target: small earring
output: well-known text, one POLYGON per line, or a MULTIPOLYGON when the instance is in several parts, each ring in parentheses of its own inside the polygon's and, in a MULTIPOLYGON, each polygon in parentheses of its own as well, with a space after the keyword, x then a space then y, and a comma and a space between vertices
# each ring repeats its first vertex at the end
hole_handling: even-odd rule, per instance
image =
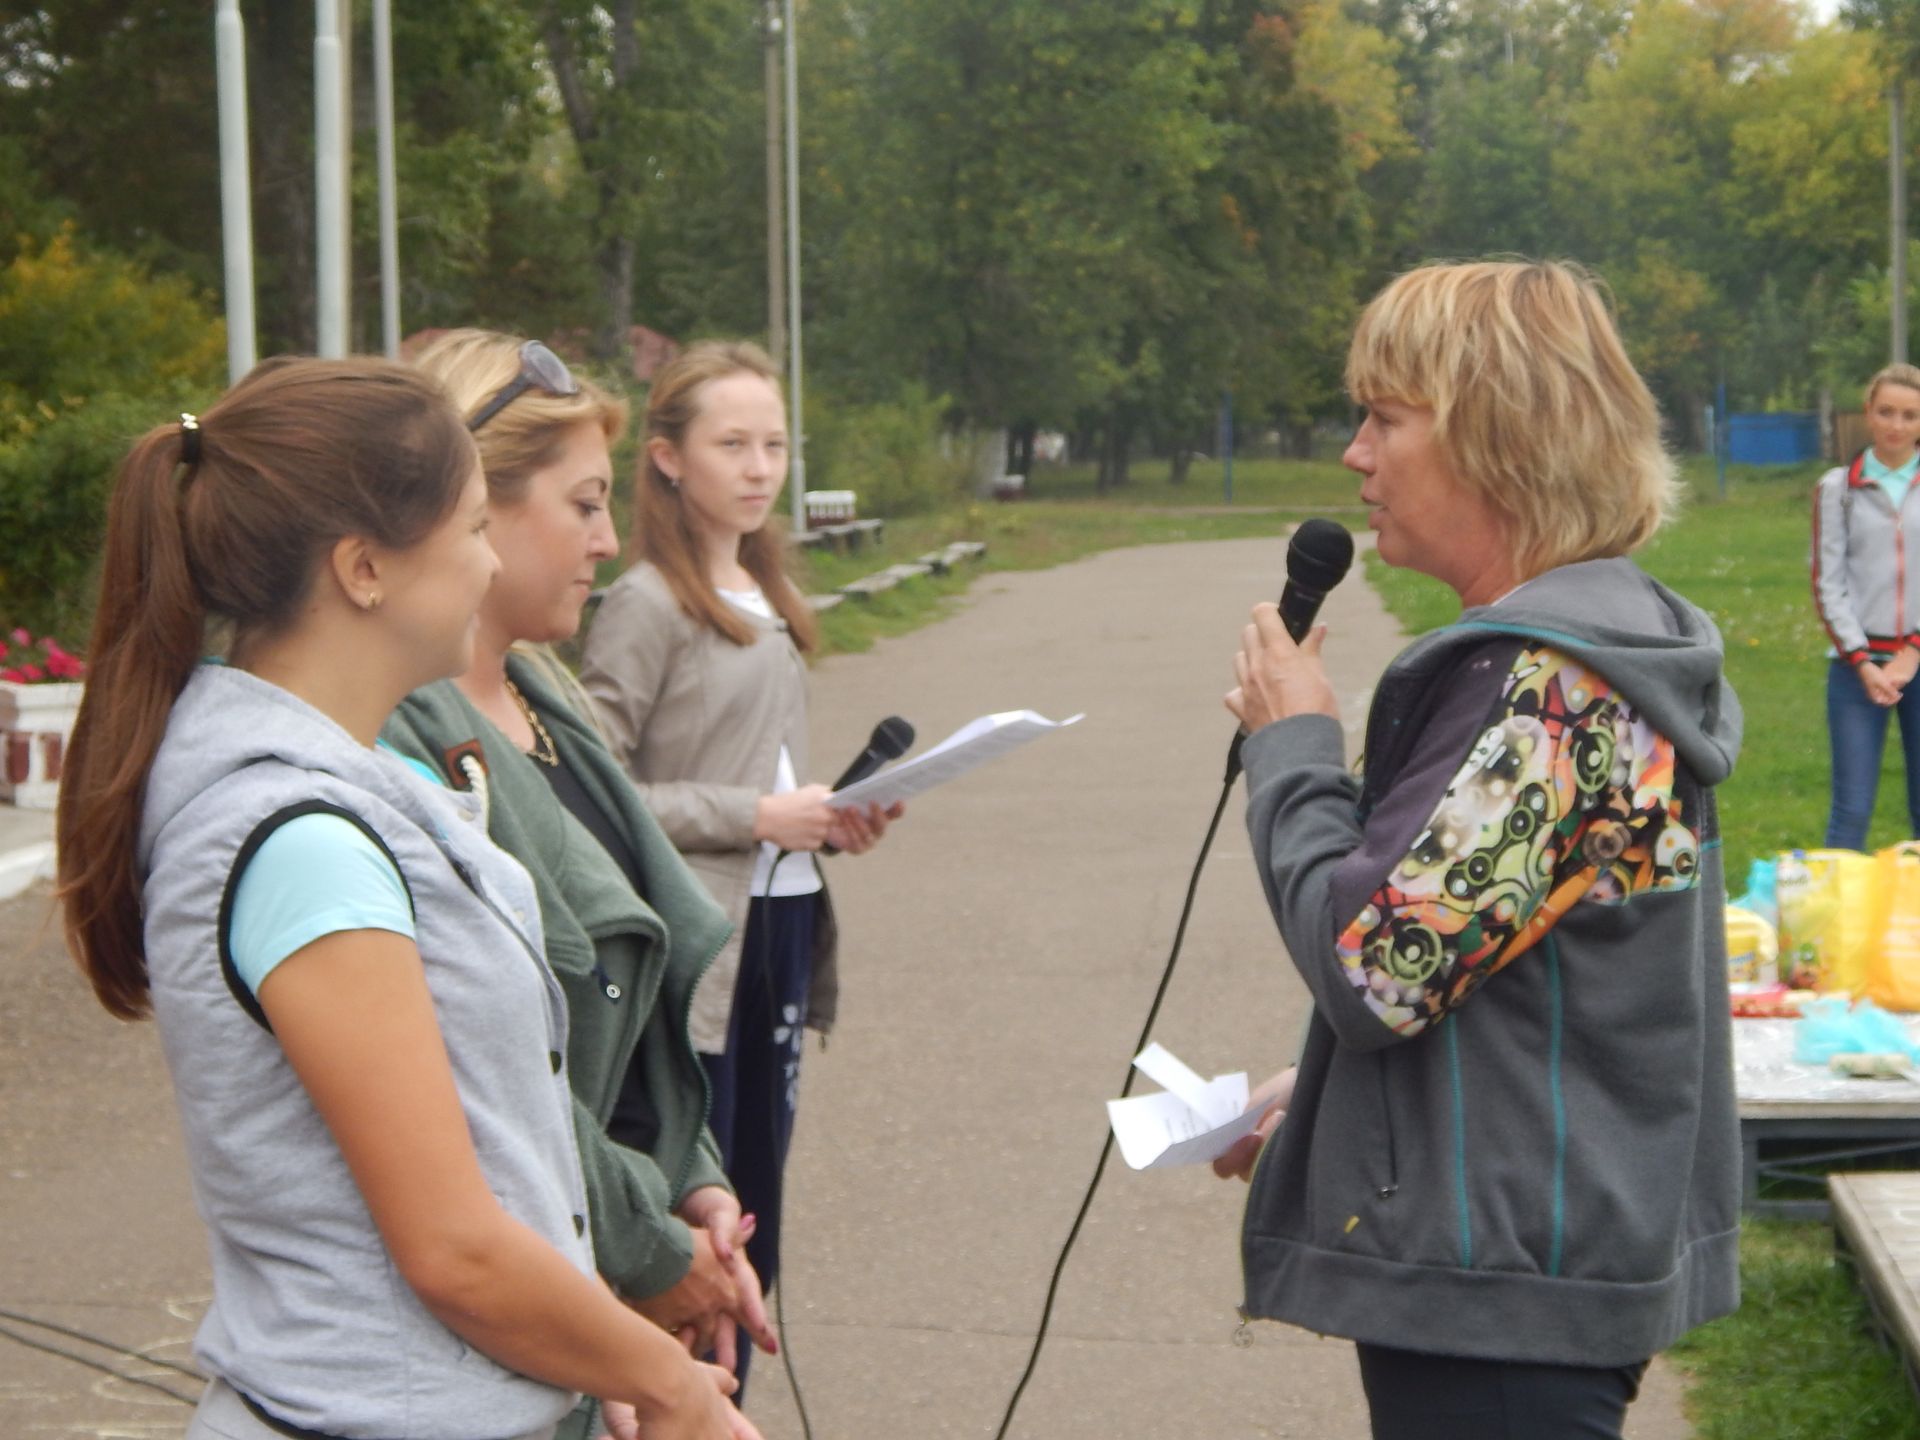
POLYGON ((369 612, 376 611, 380 606, 382 600, 378 591, 368 593, 364 608, 369 612))

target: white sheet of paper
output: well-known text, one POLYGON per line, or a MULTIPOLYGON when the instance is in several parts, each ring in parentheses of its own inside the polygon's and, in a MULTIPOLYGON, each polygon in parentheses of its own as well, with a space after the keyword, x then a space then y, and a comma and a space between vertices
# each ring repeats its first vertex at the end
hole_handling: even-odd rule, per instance
POLYGON ((1134 1170, 1210 1162, 1258 1126, 1260 1113, 1246 1111, 1250 1091, 1245 1071, 1205 1080, 1155 1041, 1135 1058, 1134 1065, 1150 1078, 1167 1087, 1160 1093, 1107 1101, 1109 1120, 1125 1161, 1134 1170))
POLYGON ((1084 717, 1080 713, 1055 723, 1028 709, 987 715, 968 723, 942 742, 919 755, 900 762, 832 794, 828 802, 839 809, 874 804, 885 806, 909 799, 1045 735, 1075 724, 1084 717))
POLYGON ((1248 1096, 1244 1072, 1237 1078, 1241 1081, 1237 1101, 1219 1087, 1223 1080, 1230 1081, 1236 1077, 1220 1077, 1212 1082, 1207 1081, 1157 1042, 1150 1042, 1132 1063, 1142 1074, 1179 1098, 1211 1127, 1230 1122, 1246 1104, 1248 1096))

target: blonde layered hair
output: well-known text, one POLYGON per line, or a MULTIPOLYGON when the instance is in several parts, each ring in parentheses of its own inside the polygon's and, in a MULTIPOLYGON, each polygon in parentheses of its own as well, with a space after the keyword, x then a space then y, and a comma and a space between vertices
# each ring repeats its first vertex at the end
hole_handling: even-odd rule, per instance
MULTIPOLYGON (((471 435, 477 446, 491 504, 511 507, 525 498, 532 475, 557 459, 569 431, 582 423, 597 425, 611 448, 626 431, 629 416, 625 401, 576 373, 577 393, 563 397, 530 385, 471 435)), ((413 360, 414 365, 440 382, 463 418, 472 416, 519 375, 522 338, 465 327, 439 336, 413 360)), ((599 731, 594 708, 574 675, 546 645, 517 639, 512 652, 535 665, 585 722, 599 731)))
POLYGON ((1892 384, 1920 392, 1920 367, 1907 363, 1894 363, 1883 368, 1873 376, 1867 388, 1864 403, 1865 408, 1871 408, 1878 390, 1883 384, 1892 384))
MULTIPOLYGON (((714 590, 706 575, 704 552, 678 486, 653 460, 650 443, 644 446, 636 478, 631 549, 634 558, 649 561, 660 571, 684 613, 742 647, 754 644, 761 633, 714 590)), ((742 373, 757 376, 779 390, 779 375, 766 351, 748 341, 700 341, 689 347, 658 372, 651 383, 644 421, 645 441, 664 440, 677 452, 683 449, 689 429, 701 411, 704 390, 709 383, 742 373)), ((818 627, 812 608, 786 572, 781 533, 770 524, 740 538, 739 562, 759 587, 801 651, 812 651, 818 642, 818 627)))
MULTIPOLYGON (((576 424, 597 424, 611 447, 624 434, 629 417, 625 402, 577 373, 578 394, 554 395, 535 385, 524 390, 473 434, 485 473, 490 502, 509 506, 523 499, 531 475, 556 459, 567 434, 576 424)), ((519 375, 522 338, 479 329, 454 329, 435 339, 412 363, 440 382, 463 417, 473 415, 519 375)))
POLYGON ((1366 307, 1356 330, 1345 369, 1348 392, 1361 404, 1385 399, 1432 408, 1436 443, 1455 477, 1505 518, 1522 570, 1529 575, 1581 560, 1625 555, 1646 542, 1672 514, 1678 501, 1674 468, 1661 443, 1658 407, 1625 352, 1597 281, 1581 268, 1559 262, 1490 261, 1430 264, 1397 277, 1366 307))

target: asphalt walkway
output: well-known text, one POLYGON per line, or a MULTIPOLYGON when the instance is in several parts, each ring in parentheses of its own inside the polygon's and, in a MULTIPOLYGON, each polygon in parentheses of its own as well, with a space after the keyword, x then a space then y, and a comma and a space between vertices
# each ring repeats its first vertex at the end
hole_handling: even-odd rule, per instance
MULTIPOLYGON (((807 1047, 786 1242, 788 1335, 818 1440, 990 1438, 1025 1359, 1052 1265, 1099 1151, 1106 1117, 1166 957, 1192 859, 1212 810, 1231 721, 1219 704, 1248 604, 1279 589, 1285 544, 1276 539, 1130 548, 1044 572, 985 576, 942 622, 816 669, 814 750, 824 774, 851 757, 884 714, 904 714, 928 745, 978 713, 1022 707, 1085 721, 926 797, 876 853, 831 862, 844 939, 842 1020, 828 1048, 807 1047)), ((206 1292, 206 1264, 156 1036, 112 1021, 93 1005, 42 919, 43 883, 0 907, 0 1310, 63 1326, 180 1365, 206 1292)), ((1251 1347, 1236 1348, 1237 1224, 1245 1189, 1201 1171, 1128 1172, 1115 1157, 1067 1270, 1048 1345, 1011 1435, 1059 1440, 1279 1437, 1362 1440, 1368 1433, 1350 1346, 1271 1324, 1253 1327, 1251 1347)), ((1257 890, 1236 795, 1216 846, 1156 1037, 1202 1072, 1277 1069, 1293 1048, 1305 1005, 1257 890)), ((187 1410, 153 1385, 191 1394, 187 1376, 0 1314, 0 1436, 15 1440, 179 1440, 187 1410), (149 1381, 133 1385, 45 1346, 149 1381)), ((1354 580, 1328 601, 1329 657, 1351 730, 1400 635, 1369 589, 1354 580)), ((1677 1380, 1658 1365, 1628 1427, 1633 1440, 1685 1440, 1677 1380)), ((778 1364, 760 1364, 748 1408, 771 1440, 801 1435, 778 1364)))

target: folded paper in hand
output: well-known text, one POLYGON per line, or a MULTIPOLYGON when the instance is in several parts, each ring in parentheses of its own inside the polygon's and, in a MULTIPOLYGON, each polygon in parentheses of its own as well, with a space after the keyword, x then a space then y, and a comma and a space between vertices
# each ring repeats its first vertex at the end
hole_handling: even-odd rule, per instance
POLYGON ((1246 1110, 1250 1092, 1245 1071, 1205 1080, 1155 1041, 1133 1060, 1134 1066, 1165 1089, 1160 1093, 1107 1101, 1110 1122, 1126 1163, 1134 1170, 1208 1162, 1225 1153, 1237 1141, 1255 1130, 1262 1115, 1246 1110))
POLYGON ((972 721, 931 749, 830 794, 828 803, 837 808, 876 805, 887 806, 913 797, 1038 738, 1074 724, 1084 717, 1078 713, 1061 722, 1051 721, 1029 709, 990 714, 972 721))

